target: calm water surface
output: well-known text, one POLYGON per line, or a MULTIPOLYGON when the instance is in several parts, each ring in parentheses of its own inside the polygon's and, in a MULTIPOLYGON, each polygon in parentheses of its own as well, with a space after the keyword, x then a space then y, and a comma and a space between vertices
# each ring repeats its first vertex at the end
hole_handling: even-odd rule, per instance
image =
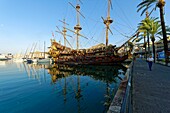
POLYGON ((109 105, 113 98, 116 92, 118 87, 121 80, 124 76, 122 72, 126 72, 126 68, 122 66, 73 66, 57 65, 39 64, 35 64, 17 63, 10 61, 0 61, 0 113, 106 113, 108 109, 109 105))

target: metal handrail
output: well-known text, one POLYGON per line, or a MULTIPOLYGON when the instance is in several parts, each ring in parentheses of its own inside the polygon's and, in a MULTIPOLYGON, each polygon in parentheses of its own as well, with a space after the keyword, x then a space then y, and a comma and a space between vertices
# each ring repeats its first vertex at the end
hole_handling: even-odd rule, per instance
POLYGON ((128 77, 129 76, 127 85, 125 93, 121 107, 120 112, 121 113, 131 113, 132 111, 131 100, 131 96, 132 86, 131 88, 132 84, 131 86, 132 82, 132 78, 133 66, 134 62, 132 61, 129 68, 129 72, 128 75, 129 73, 128 77))

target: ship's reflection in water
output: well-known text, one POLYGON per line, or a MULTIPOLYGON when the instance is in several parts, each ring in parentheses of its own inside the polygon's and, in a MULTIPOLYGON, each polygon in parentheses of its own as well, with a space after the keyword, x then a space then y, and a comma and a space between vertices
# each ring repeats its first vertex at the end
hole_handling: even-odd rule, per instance
POLYGON ((51 84, 55 84, 62 83, 63 95, 64 104, 65 103, 67 103, 67 98, 69 98, 70 90, 74 90, 74 96, 70 97, 77 100, 77 112, 81 113, 82 112, 92 113, 96 112, 98 113, 107 112, 107 111, 112 100, 116 92, 120 82, 122 79, 126 70, 126 69, 123 65, 105 66, 84 65, 68 66, 70 65, 57 65, 55 64, 50 67, 48 67, 48 72, 51 76, 51 84), (84 101, 84 105, 82 107, 81 105, 84 101), (91 106, 90 105, 94 107, 92 108, 86 106, 91 106), (96 96, 97 97, 99 98, 95 100, 96 96))
POLYGON ((0 83, 1 87, 0 96, 0 112, 4 113, 9 112, 16 113, 20 112, 24 113, 28 113, 32 112, 37 113, 106 113, 111 102, 116 92, 120 82, 123 77, 126 70, 124 66, 120 65, 110 66, 100 66, 82 65, 84 66, 77 65, 75 66, 42 64, 11 63, 0 67, 1 72, 0 73, 0 78, 1 76, 0 83))

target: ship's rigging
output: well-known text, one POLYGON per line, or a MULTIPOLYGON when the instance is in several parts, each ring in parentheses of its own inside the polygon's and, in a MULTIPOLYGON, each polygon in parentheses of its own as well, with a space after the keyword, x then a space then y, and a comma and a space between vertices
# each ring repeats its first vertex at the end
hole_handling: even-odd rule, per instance
MULTIPOLYGON (((80 2, 82 5, 82 1, 78 0, 77 0, 76 5, 75 7, 71 2, 68 2, 70 7, 74 10, 75 8, 76 12, 76 25, 74 26, 74 30, 71 29, 66 27, 66 23, 63 19, 62 23, 65 23, 63 27, 63 31, 62 34, 64 38, 64 44, 62 45, 66 46, 66 42, 69 43, 67 39, 66 40, 66 35, 63 34, 67 32, 68 31, 74 33, 76 36, 76 50, 81 49, 87 47, 86 45, 93 44, 91 43, 95 43, 99 44, 102 43, 100 39, 96 39, 95 33, 89 33, 91 36, 88 35, 88 40, 84 40, 83 43, 80 37, 83 37, 87 39, 87 36, 85 36, 80 33, 80 31, 88 30, 88 32, 86 32, 86 35, 89 34, 87 33, 93 31, 88 29, 92 29, 88 27, 88 28, 83 29, 82 26, 80 24, 80 17, 84 18, 85 20, 85 16, 80 12, 80 2), (80 48, 80 43, 84 45, 81 45, 82 48, 80 48)), ((105 25, 105 45, 108 46, 110 41, 110 45, 112 40, 117 38, 117 36, 115 36, 115 33, 113 33, 111 29, 114 29, 114 32, 119 32, 118 33, 118 34, 124 37, 126 37, 121 43, 130 38, 128 35, 129 35, 129 33, 125 33, 121 31, 117 27, 113 27, 111 24, 113 23, 113 20, 111 18, 111 9, 113 9, 112 2, 112 0, 107 0, 107 14, 106 18, 102 17, 101 21, 99 21, 94 19, 92 20, 98 22, 96 23, 100 25, 102 20, 105 25), (114 36, 113 38, 109 36, 109 32, 114 36)), ((128 28, 132 30, 132 27, 128 24, 126 25, 118 23, 120 22, 115 21, 114 22, 120 26, 128 27, 128 28)), ((71 47, 71 46, 75 48, 74 44, 71 42, 72 43, 68 45, 71 47)), ((89 19, 89 16, 85 15, 87 16, 85 21, 89 19)), ((97 38, 101 38, 102 35, 101 35, 97 38)), ((117 44, 118 41, 114 42, 117 44)), ((75 39, 75 38, 70 39, 72 40, 75 39)), ((125 16, 127 17, 126 14, 125 16)), ((114 11, 113 13, 115 13, 114 11)), ((90 18, 92 19, 92 17, 90 18)), ((87 24, 86 22, 85 24, 87 24)), ((96 32, 98 32, 97 30, 96 32)), ((74 37, 73 35, 72 37, 74 37)), ((119 40, 121 40, 120 38, 119 40)), ((84 28, 84 25, 83 26, 84 28)), ((133 30, 134 32, 134 29, 133 30)), ((132 34, 132 31, 131 32, 132 34)), ((120 41, 119 42, 120 44, 120 41)))
POLYGON ((69 3, 72 7, 76 9, 77 23, 78 24, 74 27, 75 31, 73 31, 67 28, 66 29, 76 34, 77 44, 77 51, 79 48, 79 36, 83 37, 87 39, 88 38, 80 34, 80 32, 82 29, 82 27, 80 25, 80 14, 84 19, 85 17, 81 14, 80 9, 80 5, 78 3, 80 0, 77 0, 77 3, 76 7, 74 7, 71 3, 70 1, 69 3))
POLYGON ((85 18, 81 12, 80 13, 80 9, 79 0, 77 0, 77 4, 75 8, 71 2, 68 3, 75 9, 76 9, 76 17, 77 23, 75 27, 74 28, 75 31, 72 30, 66 27, 65 28, 66 24, 65 20, 59 22, 65 23, 64 24, 63 30, 62 33, 58 27, 57 26, 58 31, 57 32, 63 35, 64 39, 64 46, 58 43, 54 40, 51 41, 51 48, 49 51, 49 53, 52 57, 55 63, 58 63, 72 65, 111 65, 115 63, 120 63, 127 59, 129 54, 130 54, 132 50, 131 48, 127 49, 128 43, 131 40, 136 36, 139 36, 136 34, 133 36, 126 42, 121 46, 119 47, 114 46, 110 44, 108 44, 109 42, 109 30, 111 34, 113 34, 110 28, 110 26, 113 21, 110 16, 110 10, 112 6, 111 4, 111 0, 108 0, 108 5, 107 16, 105 20, 102 16, 103 23, 105 24, 106 28, 106 44, 99 44, 96 46, 92 46, 91 48, 87 49, 80 49, 79 46, 79 37, 88 38, 79 33, 82 29, 82 27, 80 25, 80 15, 84 18, 85 18), (76 33, 76 41, 77 41, 76 45, 77 45, 76 49, 72 49, 67 47, 66 44, 67 39, 66 38, 66 34, 67 30, 73 32, 75 35, 76 33))

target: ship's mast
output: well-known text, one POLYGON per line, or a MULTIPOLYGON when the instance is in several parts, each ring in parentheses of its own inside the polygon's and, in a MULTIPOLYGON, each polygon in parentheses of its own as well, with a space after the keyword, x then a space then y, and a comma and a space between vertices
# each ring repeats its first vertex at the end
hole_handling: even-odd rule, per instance
POLYGON ((65 21, 65 19, 63 19, 63 21, 58 20, 64 24, 62 32, 63 32, 64 42, 64 46, 66 46, 66 39, 67 41, 66 36, 66 31, 67 33, 66 27, 66 23, 68 25, 65 21))
POLYGON ((65 19, 63 19, 64 26, 62 32, 63 32, 64 40, 64 46, 66 46, 66 33, 67 31, 65 27, 66 27, 65 19))
POLYGON ((108 0, 108 8, 107 17, 104 21, 104 23, 106 26, 106 46, 108 46, 108 31, 110 30, 109 26, 110 28, 110 24, 114 21, 110 18, 110 12, 111 0, 108 0))
POLYGON ((65 20, 65 19, 62 20, 64 21, 58 20, 64 24, 62 32, 60 30, 58 26, 56 26, 58 30, 59 31, 55 31, 63 35, 64 39, 64 46, 66 46, 66 41, 70 46, 72 48, 71 44, 69 42, 66 37, 66 36, 73 37, 71 36, 66 34, 67 31, 66 26, 66 25, 70 25, 66 23, 65 20))
POLYGON ((80 15, 79 16, 80 9, 80 5, 78 3, 79 0, 77 0, 76 11, 77 9, 76 13, 77 19, 77 24, 74 28, 76 32, 77 38, 76 36, 77 40, 77 51, 79 48, 79 31, 83 29, 81 28, 80 23, 80 17, 79 19, 80 15))
POLYGON ((81 14, 80 9, 80 5, 78 3, 80 0, 77 0, 77 3, 77 4, 75 8, 69 1, 69 3, 72 7, 76 9, 77 25, 74 27, 75 31, 71 30, 67 28, 66 29, 76 34, 77 42, 77 51, 79 48, 79 36, 83 37, 84 38, 88 39, 88 38, 84 36, 79 33, 81 31, 79 30, 83 30, 82 29, 80 25, 80 14, 84 19, 85 17, 81 14))

